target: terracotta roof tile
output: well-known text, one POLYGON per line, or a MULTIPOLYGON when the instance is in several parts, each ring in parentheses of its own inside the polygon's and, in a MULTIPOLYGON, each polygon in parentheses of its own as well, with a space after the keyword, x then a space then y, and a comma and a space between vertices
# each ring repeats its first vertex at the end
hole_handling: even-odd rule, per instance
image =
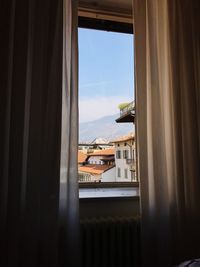
POLYGON ((99 175, 103 173, 114 166, 108 165, 88 164, 89 165, 81 166, 79 167, 79 171, 90 173, 95 175, 99 175))
POLYGON ((135 138, 135 135, 133 133, 128 135, 122 136, 120 137, 115 140, 111 141, 111 143, 115 143, 127 141, 136 139, 135 138))
POLYGON ((116 154, 115 153, 115 149, 113 148, 109 148, 111 149, 106 149, 93 152, 94 153, 89 153, 88 156, 108 156, 116 154))
POLYGON ((78 163, 82 163, 86 161, 87 156, 88 155, 83 153, 83 152, 78 151, 78 163))

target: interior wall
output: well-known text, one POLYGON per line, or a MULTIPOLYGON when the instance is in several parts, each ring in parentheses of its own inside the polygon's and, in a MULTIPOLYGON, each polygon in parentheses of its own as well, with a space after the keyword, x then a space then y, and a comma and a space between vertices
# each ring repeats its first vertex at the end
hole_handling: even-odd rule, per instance
POLYGON ((139 203, 139 197, 121 197, 115 198, 109 197, 111 198, 95 198, 81 199, 79 200, 80 214, 80 219, 91 218, 96 217, 94 218, 101 217, 126 217, 139 216, 140 212, 139 203))

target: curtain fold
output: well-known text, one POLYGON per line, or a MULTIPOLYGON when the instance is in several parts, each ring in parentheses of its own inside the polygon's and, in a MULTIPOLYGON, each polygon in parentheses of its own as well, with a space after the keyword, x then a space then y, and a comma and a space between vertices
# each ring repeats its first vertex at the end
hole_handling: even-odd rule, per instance
POLYGON ((200 131, 200 28, 199 14, 200 10, 200 2, 195 0, 190 1, 186 0, 179 1, 162 0, 133 0, 134 17, 136 72, 136 118, 138 161, 138 172, 141 188, 142 239, 142 258, 143 266, 172 266, 186 259, 200 257, 200 251, 199 247, 200 233, 199 227, 200 223, 200 131))
POLYGON ((78 1, 64 0, 63 9, 63 74, 62 110, 62 127, 61 150, 61 172, 60 195, 60 254, 59 258, 60 262, 60 266, 79 266, 80 262, 80 246, 79 242, 80 238, 79 215, 79 197, 77 153, 78 149, 78 9, 77 11, 78 1))
MULTIPOLYGON (((75 248, 75 240, 78 235, 78 192, 76 171, 77 139, 77 53, 75 27, 72 34, 71 28, 76 18, 76 14, 71 12, 75 1, 49 0, 11 0, 1 2, 0 14, 1 42, 0 56, 1 60, 0 79, 1 83, 0 90, 0 116, 1 120, 0 143, 1 150, 0 157, 0 252, 0 266, 27 267, 46 266, 50 267, 61 266, 64 258, 65 266, 78 266, 71 264, 72 250, 66 251, 66 244, 72 242, 72 248, 75 248), (68 179, 64 192, 60 199, 60 166, 61 162, 67 170, 61 179, 68 179), (64 202, 63 209, 59 209, 59 204, 64 202), (61 143, 64 147, 61 154, 61 143), (64 44, 63 41, 63 29, 64 31, 64 44), (63 62, 63 50, 64 52, 64 65, 63 62)), ((75 254, 78 256, 78 249, 75 254)))

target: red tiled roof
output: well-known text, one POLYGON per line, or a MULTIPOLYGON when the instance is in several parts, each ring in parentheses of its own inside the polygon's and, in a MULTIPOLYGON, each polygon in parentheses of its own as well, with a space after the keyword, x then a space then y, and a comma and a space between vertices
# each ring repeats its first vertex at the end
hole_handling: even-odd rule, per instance
POLYGON ((87 156, 88 155, 83 153, 83 152, 78 151, 78 163, 82 163, 86 161, 87 156))
POLYGON ((106 149, 97 151, 92 153, 89 153, 88 156, 108 156, 116 154, 115 153, 115 149, 113 148, 109 148, 111 149, 106 149))
POLYGON ((130 134, 125 136, 120 137, 115 140, 111 141, 111 143, 126 142, 124 141, 134 140, 135 139, 135 135, 134 134, 130 134))
POLYGON ((95 175, 99 175, 103 173, 114 166, 108 165, 88 164, 89 165, 81 166, 79 167, 79 171, 90 173, 95 175))

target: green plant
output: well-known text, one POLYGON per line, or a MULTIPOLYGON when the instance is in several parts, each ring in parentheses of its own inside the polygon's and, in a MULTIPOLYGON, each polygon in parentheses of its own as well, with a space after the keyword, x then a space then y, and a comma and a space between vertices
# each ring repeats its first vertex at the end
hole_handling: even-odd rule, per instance
POLYGON ((120 110, 126 107, 129 103, 120 103, 118 106, 118 107, 120 110))

